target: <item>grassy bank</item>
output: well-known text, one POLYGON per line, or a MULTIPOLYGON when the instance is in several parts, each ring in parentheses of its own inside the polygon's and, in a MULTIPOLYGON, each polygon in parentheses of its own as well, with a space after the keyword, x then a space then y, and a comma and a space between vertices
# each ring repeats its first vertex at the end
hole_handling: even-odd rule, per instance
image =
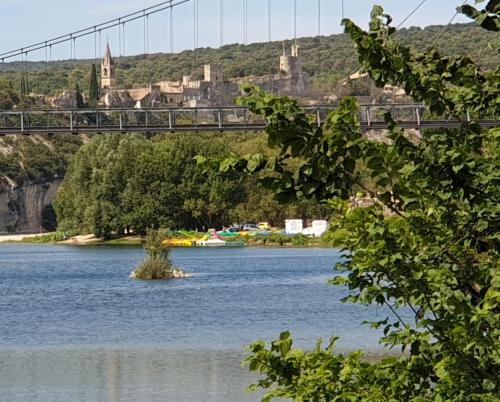
MULTIPOLYGON (((37 244, 57 244, 81 246, 121 246, 142 245, 144 242, 144 238, 137 236, 122 236, 104 240, 97 238, 92 235, 79 235, 78 233, 66 232, 55 232, 42 235, 30 237, 25 237, 16 241, 11 241, 16 243, 37 244)), ((330 247, 330 243, 325 241, 321 238, 315 238, 302 235, 293 235, 293 236, 276 233, 268 235, 242 236, 231 238, 223 238, 228 243, 235 242, 244 243, 245 246, 254 247, 295 247, 299 248, 318 247, 330 247)))

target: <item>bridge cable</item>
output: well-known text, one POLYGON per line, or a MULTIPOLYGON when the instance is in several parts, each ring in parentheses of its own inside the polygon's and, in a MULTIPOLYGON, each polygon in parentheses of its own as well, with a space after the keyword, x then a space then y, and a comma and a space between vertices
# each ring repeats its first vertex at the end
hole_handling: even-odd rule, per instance
POLYGON ((271 42, 272 37, 271 33, 272 25, 272 0, 268 0, 268 8, 267 12, 268 22, 268 41, 271 42))
POLYGON ((297 43, 297 0, 293 0, 294 2, 294 10, 293 8, 294 14, 294 38, 295 46, 297 43))
POLYGON ((145 56, 147 53, 147 49, 146 51, 147 46, 146 41, 147 41, 146 36, 146 18, 144 13, 143 26, 143 45, 144 49, 143 50, 145 56))
MULTIPOLYGON (((59 36, 45 41, 32 44, 23 48, 17 49, 2 53, 0 53, 0 58, 6 59, 21 55, 26 52, 30 53, 44 48, 49 45, 55 45, 75 39, 93 34, 93 31, 96 27, 102 30, 108 30, 119 25, 118 18, 93 26, 76 31, 69 34, 59 36)), ((163 2, 139 11, 121 17, 119 18, 125 22, 129 22, 143 18, 144 18, 144 15, 150 15, 155 14, 167 9, 189 2, 190 0, 168 0, 163 2)))
MULTIPOLYGON (((433 44, 437 44, 436 43, 444 34, 449 28, 449 27, 453 22, 458 15, 459 13, 458 9, 449 21, 447 25, 445 25, 441 32, 433 39, 433 44)), ((468 0, 465 0, 462 4, 461 6, 463 7, 464 5, 468 3, 468 0)))
POLYGON ((174 52, 174 23, 173 12, 174 10, 172 6, 170 9, 170 53, 173 54, 174 52))
POLYGON ((150 46, 149 39, 149 14, 147 14, 146 17, 146 43, 147 47, 146 49, 146 53, 149 54, 149 44, 150 46))
POLYGON ((193 72, 196 68, 196 58, 197 38, 197 0, 194 0, 193 3, 193 72))
POLYGON ((99 28, 99 54, 99 58, 101 58, 102 52, 102 44, 101 31, 99 28))
POLYGON ((247 43, 248 29, 248 17, 247 15, 248 11, 248 7, 247 0, 242 0, 243 2, 242 6, 243 10, 243 42, 246 46, 247 43))
POLYGON ((219 20, 220 26, 220 47, 223 47, 224 43, 224 0, 220 0, 220 16, 219 20))
POLYGON ((318 39, 321 35, 321 0, 318 0, 317 10, 318 14, 317 15, 318 33, 318 39))
POLYGON ((125 25, 125 21, 122 25, 122 34, 123 50, 123 56, 127 55, 126 54, 126 44, 125 25))
POLYGON ((119 55, 120 59, 122 55, 122 37, 121 26, 121 22, 119 18, 118 32, 119 46, 119 55))
POLYGON ((94 29, 94 63, 97 64, 97 53, 98 55, 97 48, 97 32, 95 27, 94 29))
POLYGON ((401 22, 396 28, 397 29, 398 29, 408 20, 425 4, 427 0, 422 0, 416 7, 416 8, 411 11, 401 22))

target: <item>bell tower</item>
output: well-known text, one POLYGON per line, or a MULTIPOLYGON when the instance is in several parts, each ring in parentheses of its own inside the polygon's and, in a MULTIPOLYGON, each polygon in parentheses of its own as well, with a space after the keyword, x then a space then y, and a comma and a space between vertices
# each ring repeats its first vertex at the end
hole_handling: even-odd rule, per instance
POLYGON ((102 60, 101 65, 101 89, 105 90, 106 89, 113 89, 116 85, 116 76, 115 72, 116 66, 111 54, 109 43, 107 43, 105 54, 102 60))

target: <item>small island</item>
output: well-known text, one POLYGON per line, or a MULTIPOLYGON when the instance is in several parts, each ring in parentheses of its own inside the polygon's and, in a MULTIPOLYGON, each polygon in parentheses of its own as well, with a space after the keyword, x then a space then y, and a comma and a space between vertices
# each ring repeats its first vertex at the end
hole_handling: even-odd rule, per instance
POLYGON ((148 230, 147 234, 146 234, 145 249, 149 256, 130 274, 129 278, 139 280, 166 280, 188 278, 194 277, 193 275, 185 272, 173 266, 169 258, 170 248, 165 245, 162 241, 162 235, 157 230, 148 230))

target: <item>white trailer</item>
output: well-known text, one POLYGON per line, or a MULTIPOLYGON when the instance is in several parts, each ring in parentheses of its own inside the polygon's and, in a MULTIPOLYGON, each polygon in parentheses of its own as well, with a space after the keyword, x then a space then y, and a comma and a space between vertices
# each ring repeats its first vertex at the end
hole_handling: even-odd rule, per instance
POLYGON ((301 234, 303 230, 303 221, 299 219, 289 219, 285 221, 285 232, 288 234, 301 234))

